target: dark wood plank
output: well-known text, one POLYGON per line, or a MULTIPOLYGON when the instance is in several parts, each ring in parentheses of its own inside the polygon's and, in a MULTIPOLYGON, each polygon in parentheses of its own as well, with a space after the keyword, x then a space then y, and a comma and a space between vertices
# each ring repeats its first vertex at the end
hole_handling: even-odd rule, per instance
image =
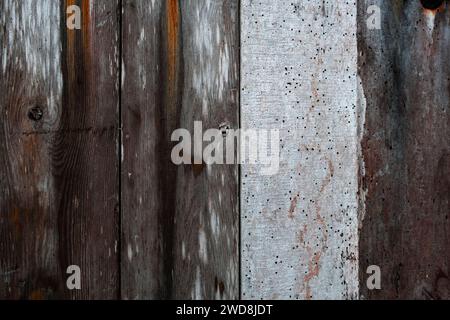
POLYGON ((236 165, 224 166, 188 165, 176 167, 170 158, 172 147, 176 144, 170 142, 172 132, 178 128, 187 128, 192 134, 195 121, 203 121, 204 128, 218 128, 225 123, 231 128, 238 128, 238 44, 239 40, 238 1, 175 1, 125 0, 123 20, 123 77, 122 116, 123 120, 122 225, 122 297, 127 299, 152 298, 186 298, 190 299, 239 298, 238 227, 238 169, 236 165))
POLYGON ((152 299, 165 297, 166 280, 164 275, 162 231, 159 221, 162 209, 162 202, 160 189, 160 168, 164 167, 160 161, 158 140, 161 128, 158 109, 161 102, 162 83, 161 72, 160 46, 162 45, 160 24, 163 17, 163 1, 134 1, 124 0, 123 7, 122 43, 123 48, 122 93, 122 115, 123 125, 122 148, 122 231, 121 297, 128 299, 148 298, 152 299))
POLYGON ((0 2, 0 49, 2 53, 2 63, 0 69, 0 238, 0 297, 10 299, 74 298, 79 299, 113 298, 118 296, 119 262, 116 250, 118 243, 118 129, 118 29, 117 1, 104 0, 95 2, 87 0, 53 1, 49 0, 21 2, 7 0, 0 2), (66 6, 77 4, 82 10, 82 30, 69 31, 65 26, 66 6), (69 291, 66 287, 66 270, 69 265, 78 265, 81 269, 81 291, 69 291))
POLYGON ((438 11, 425 10, 419 1, 364 1, 359 1, 359 69, 362 85, 361 100, 365 109, 365 121, 362 144, 364 163, 361 167, 361 194, 364 206, 362 217, 360 240, 360 264, 362 297, 378 299, 400 298, 405 299, 450 299, 449 263, 450 243, 449 199, 450 191, 449 119, 450 91, 450 5, 445 1, 438 11), (382 276, 381 290, 369 291, 366 286, 366 270, 369 265, 381 266, 382 276), (381 8, 382 30, 368 30, 366 24, 368 5, 376 4, 381 8))

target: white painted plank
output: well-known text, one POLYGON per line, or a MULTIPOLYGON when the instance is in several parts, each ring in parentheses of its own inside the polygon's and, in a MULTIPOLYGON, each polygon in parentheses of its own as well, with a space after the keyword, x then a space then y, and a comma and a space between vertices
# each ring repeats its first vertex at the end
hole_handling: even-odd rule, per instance
POLYGON ((242 294, 244 299, 342 299, 358 297, 358 240, 357 193, 358 189, 356 87, 356 6, 355 2, 331 1, 299 1, 291 2, 264 0, 257 1, 243 0, 241 12, 241 78, 241 123, 243 128, 280 129, 280 168, 277 174, 265 177, 257 166, 244 165, 242 169, 241 194, 242 230, 242 294))

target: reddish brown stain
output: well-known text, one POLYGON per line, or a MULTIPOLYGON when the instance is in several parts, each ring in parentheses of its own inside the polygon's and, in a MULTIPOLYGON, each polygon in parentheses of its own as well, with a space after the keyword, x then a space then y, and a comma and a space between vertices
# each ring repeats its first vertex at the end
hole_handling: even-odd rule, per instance
POLYGON ((197 177, 201 175, 204 170, 206 166, 206 165, 203 161, 202 164, 194 164, 193 162, 192 166, 193 172, 195 177, 197 177))
POLYGON ((165 25, 164 46, 165 50, 164 55, 164 65, 165 63, 164 74, 165 102, 163 106, 164 110, 163 111, 168 119, 166 126, 173 129, 166 133, 170 136, 172 130, 176 127, 178 127, 178 123, 179 120, 177 116, 169 117, 166 115, 176 115, 180 113, 181 103, 181 81, 183 73, 182 62, 181 29, 181 14, 178 0, 167 0, 165 8, 165 25))
POLYGON ((299 239, 299 241, 300 245, 304 246, 305 241, 305 237, 308 230, 307 227, 306 223, 303 227, 303 230, 300 231, 298 239, 299 239))
POLYGON ((32 291, 30 295, 30 300, 43 300, 45 299, 45 295, 43 291, 44 290, 39 289, 38 290, 32 291))
MULTIPOLYGON (((66 35, 67 39, 66 47, 67 53, 67 62, 68 66, 73 66, 75 63, 75 58, 74 54, 75 42, 76 30, 72 30, 65 28, 63 29, 68 31, 66 35)), ((75 0, 67 0, 66 5, 64 12, 68 12, 67 11, 68 6, 77 5, 77 1, 75 0)), ((68 73, 69 80, 74 81, 75 81, 75 76, 72 71, 68 73)), ((67 15, 66 18, 67 20, 67 15)))
POLYGON ((319 266, 319 262, 321 257, 321 253, 319 252, 314 256, 312 260, 308 262, 308 274, 304 276, 304 281, 307 283, 313 278, 317 276, 318 276, 320 267, 319 266))
MULTIPOLYGON (((326 228, 326 224, 325 220, 321 214, 321 208, 318 202, 319 202, 320 198, 315 201, 317 229, 321 231, 322 237, 321 241, 322 245, 317 251, 313 252, 310 246, 306 246, 306 249, 310 258, 308 261, 308 273, 304 276, 305 292, 305 298, 308 300, 312 298, 310 285, 309 283, 313 278, 318 276, 320 271, 320 260, 324 251, 326 250, 326 245, 328 240, 328 236, 326 228)), ((325 178, 323 179, 320 190, 319 197, 330 183, 331 179, 334 175, 334 167, 331 160, 327 159, 328 168, 328 172, 325 178)), ((304 240, 304 234, 301 234, 300 240, 304 240)), ((304 246, 306 244, 301 244, 304 246)))
POLYGON ((14 225, 16 229, 17 235, 20 235, 21 233, 22 228, 20 211, 19 208, 15 207, 14 206, 13 210, 10 215, 10 220, 14 225))
MULTIPOLYGON (((91 31, 90 0, 79 0, 67 0, 66 4, 66 8, 72 5, 80 5, 81 13, 81 30, 71 30, 67 29, 66 37, 67 39, 66 47, 67 57, 67 67, 71 71, 67 73, 68 79, 68 83, 75 84, 79 81, 80 77, 79 76, 80 72, 84 72, 86 70, 90 70, 89 63, 91 55, 91 50, 92 46, 91 41, 91 31), (80 60, 83 61, 84 66, 80 71, 80 60)), ((84 81, 88 81, 89 77, 83 76, 84 81)), ((87 84, 85 87, 90 88, 87 84)))
MULTIPOLYGON (((305 298, 308 300, 312 299, 311 289, 309 283, 313 278, 318 276, 319 275, 320 267, 319 263, 321 258, 322 252, 318 252, 314 255, 313 259, 308 262, 308 272, 305 276, 304 279, 305 287, 306 285, 305 298)), ((311 256, 312 253, 310 248, 308 248, 308 252, 311 256)))
POLYGON ((169 83, 173 83, 176 79, 177 63, 178 48, 179 36, 179 26, 180 22, 179 11, 179 7, 178 0, 168 0, 167 5, 167 29, 168 41, 167 45, 168 55, 168 77, 169 83))
POLYGON ((215 279, 215 285, 216 291, 218 291, 222 297, 225 291, 225 285, 223 281, 219 281, 219 280, 216 276, 215 279))
MULTIPOLYGON (((313 78, 311 82, 311 85, 312 95, 314 99, 314 101, 317 101, 319 98, 319 93, 318 82, 316 78, 313 78)), ((311 109, 310 110, 311 112, 311 109)))
MULTIPOLYGON (((314 202, 315 216, 314 221, 309 225, 315 229, 309 232, 309 239, 314 239, 316 234, 320 244, 318 247, 311 245, 306 237, 308 230, 307 225, 304 225, 303 230, 300 231, 298 236, 299 244, 306 250, 308 262, 308 270, 306 275, 304 276, 302 284, 302 290, 305 294, 305 299, 308 300, 313 299, 311 290, 310 281, 319 275, 320 269, 320 261, 327 247, 328 236, 325 219, 321 213, 320 201, 324 190, 328 187, 335 172, 335 168, 330 158, 324 158, 325 162, 327 165, 327 175, 322 179, 317 197, 314 202), (314 231, 314 235, 310 233, 314 231)), ((296 204, 295 198, 292 202, 296 204)), ((304 146, 307 150, 308 147, 304 146)))
POLYGON ((330 184, 331 180, 334 176, 334 170, 335 172, 334 166, 331 160, 329 159, 327 159, 328 169, 328 173, 322 184, 321 188, 320 189, 320 193, 323 193, 326 187, 330 184))
POLYGON ((296 196, 291 200, 291 204, 289 209, 288 216, 291 219, 293 219, 295 215, 295 211, 297 206, 298 200, 298 196, 296 196))
MULTIPOLYGON (((315 204, 316 212, 316 219, 320 226, 321 226, 321 230, 323 235, 323 249, 325 249, 326 243, 328 239, 328 235, 326 231, 326 224, 325 220, 322 216, 321 213, 321 209, 319 203, 318 204, 319 199, 318 199, 315 204)), ((334 166, 331 160, 327 158, 328 166, 328 173, 327 175, 322 182, 322 185, 320 190, 320 194, 322 194, 326 187, 330 184, 331 180, 334 175, 334 166)))
POLYGON ((91 0, 83 0, 82 3, 81 9, 82 13, 82 29, 83 45, 83 49, 86 55, 89 53, 89 50, 91 46, 90 42, 91 38, 90 31, 91 24, 90 7, 90 1, 93 1, 91 0))

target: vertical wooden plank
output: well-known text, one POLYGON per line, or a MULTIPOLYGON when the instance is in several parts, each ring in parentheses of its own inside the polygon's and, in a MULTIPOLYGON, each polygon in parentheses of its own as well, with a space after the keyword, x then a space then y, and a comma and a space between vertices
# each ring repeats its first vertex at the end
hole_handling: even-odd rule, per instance
POLYGON ((0 137, 1 141, 0 188, 0 247, 0 297, 11 299, 92 298, 117 298, 118 278, 118 257, 114 249, 118 238, 117 130, 118 82, 118 36, 117 1, 81 1, 62 1, 40 0, 18 1, 5 0, 0 3, 0 49, 2 53, 2 62, 0 70, 0 137), (66 27, 66 7, 77 4, 82 10, 82 29, 70 31, 66 27), (69 291, 66 286, 66 270, 71 264, 81 267, 81 291, 69 291))
POLYGON ((60 240, 65 247, 60 246, 60 259, 67 259, 67 263, 79 265, 84 273, 82 284, 84 290, 73 294, 76 299, 110 299, 119 297, 119 257, 118 246, 119 234, 118 145, 119 67, 119 21, 118 0, 66 0, 64 9, 71 4, 77 4, 82 10, 82 31, 67 32, 63 44, 63 56, 64 92, 59 133, 56 139, 53 160, 58 165, 53 172, 56 176, 55 185, 59 194, 59 225, 66 229, 61 230, 60 240))
POLYGON ((193 135, 194 121, 202 121, 204 129, 221 127, 223 123, 232 128, 238 128, 238 1, 175 1, 138 1, 126 0, 124 4, 123 27, 123 80, 122 113, 123 123, 122 224, 123 228, 122 255, 122 297, 128 299, 158 298, 191 299, 238 298, 238 170, 236 165, 225 166, 187 165, 176 167, 171 160, 171 150, 176 143, 170 143, 172 132, 179 128, 188 129, 193 135))
POLYGON ((163 242, 162 243, 163 231, 160 222, 166 212, 168 216, 174 214, 164 210, 162 198, 163 180, 167 174, 167 170, 163 173, 164 164, 160 158, 161 148, 160 136, 164 135, 160 117, 164 82, 162 77, 165 67, 163 57, 162 24, 164 20, 164 1, 137 1, 124 0, 123 5, 122 32, 122 119, 123 123, 122 144, 122 189, 121 194, 122 202, 121 297, 125 299, 162 299, 168 296, 166 291, 167 281, 164 271, 163 242))
POLYGON ((381 290, 368 291, 365 285, 361 287, 363 296, 370 299, 450 299, 449 262, 449 241, 450 223, 448 219, 449 209, 449 176, 450 167, 449 144, 450 67, 448 63, 450 56, 450 5, 444 0, 438 10, 425 10, 420 3, 436 3, 440 1, 359 1, 358 19, 359 73, 361 79, 360 96, 361 106, 365 116, 362 146, 364 164, 361 173, 361 193, 365 207, 360 238, 360 265, 362 283, 367 276, 365 272, 368 265, 378 265, 382 272, 381 290), (381 13, 381 30, 371 30, 366 27, 368 5, 378 5, 381 13))
POLYGON ((0 27, 2 31, 0 35, 2 58, 0 89, 1 112, 0 129, 0 152, 1 162, 0 169, 1 247, 0 252, 1 265, 0 297, 5 298, 42 298, 49 297, 63 290, 62 274, 57 260, 58 239, 57 210, 51 209, 55 195, 51 179, 51 160, 49 156, 49 136, 32 132, 52 130, 57 124, 63 88, 61 68, 60 35, 60 6, 53 1, 31 2, 1 1, 0 6, 0 27), (38 122, 33 119, 39 119, 40 108, 46 115, 38 122), (32 108, 36 108, 34 116, 32 108))
POLYGON ((241 190, 242 262, 242 296, 247 299, 331 299, 354 298, 358 297, 357 161, 356 66, 356 6, 355 2, 329 1, 304 1, 284 2, 265 0, 257 1, 243 0, 241 10, 242 31, 241 36, 242 63, 241 72, 242 93, 241 104, 241 121, 243 129, 280 129, 280 167, 277 175, 261 176, 261 166, 243 166, 241 190))
MULTIPOLYGON (((239 294, 239 244, 238 165, 208 165, 204 164, 199 166, 183 167, 178 168, 177 193, 177 203, 175 219, 174 260, 174 298, 211 299, 237 299, 239 294)), ((239 97, 239 1, 235 0, 222 1, 218 0, 210 1, 198 0, 196 1, 180 1, 182 27, 183 87, 180 126, 194 133, 194 121, 202 120, 204 130, 229 128, 238 129, 239 97)))

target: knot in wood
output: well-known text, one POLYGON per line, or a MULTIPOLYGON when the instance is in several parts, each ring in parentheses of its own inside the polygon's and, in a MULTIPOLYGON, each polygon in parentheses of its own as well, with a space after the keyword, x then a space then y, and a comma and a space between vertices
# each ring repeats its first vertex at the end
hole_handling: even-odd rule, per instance
POLYGON ((29 110, 28 115, 29 119, 33 121, 39 121, 42 119, 43 115, 43 111, 41 107, 39 106, 34 106, 29 110))

